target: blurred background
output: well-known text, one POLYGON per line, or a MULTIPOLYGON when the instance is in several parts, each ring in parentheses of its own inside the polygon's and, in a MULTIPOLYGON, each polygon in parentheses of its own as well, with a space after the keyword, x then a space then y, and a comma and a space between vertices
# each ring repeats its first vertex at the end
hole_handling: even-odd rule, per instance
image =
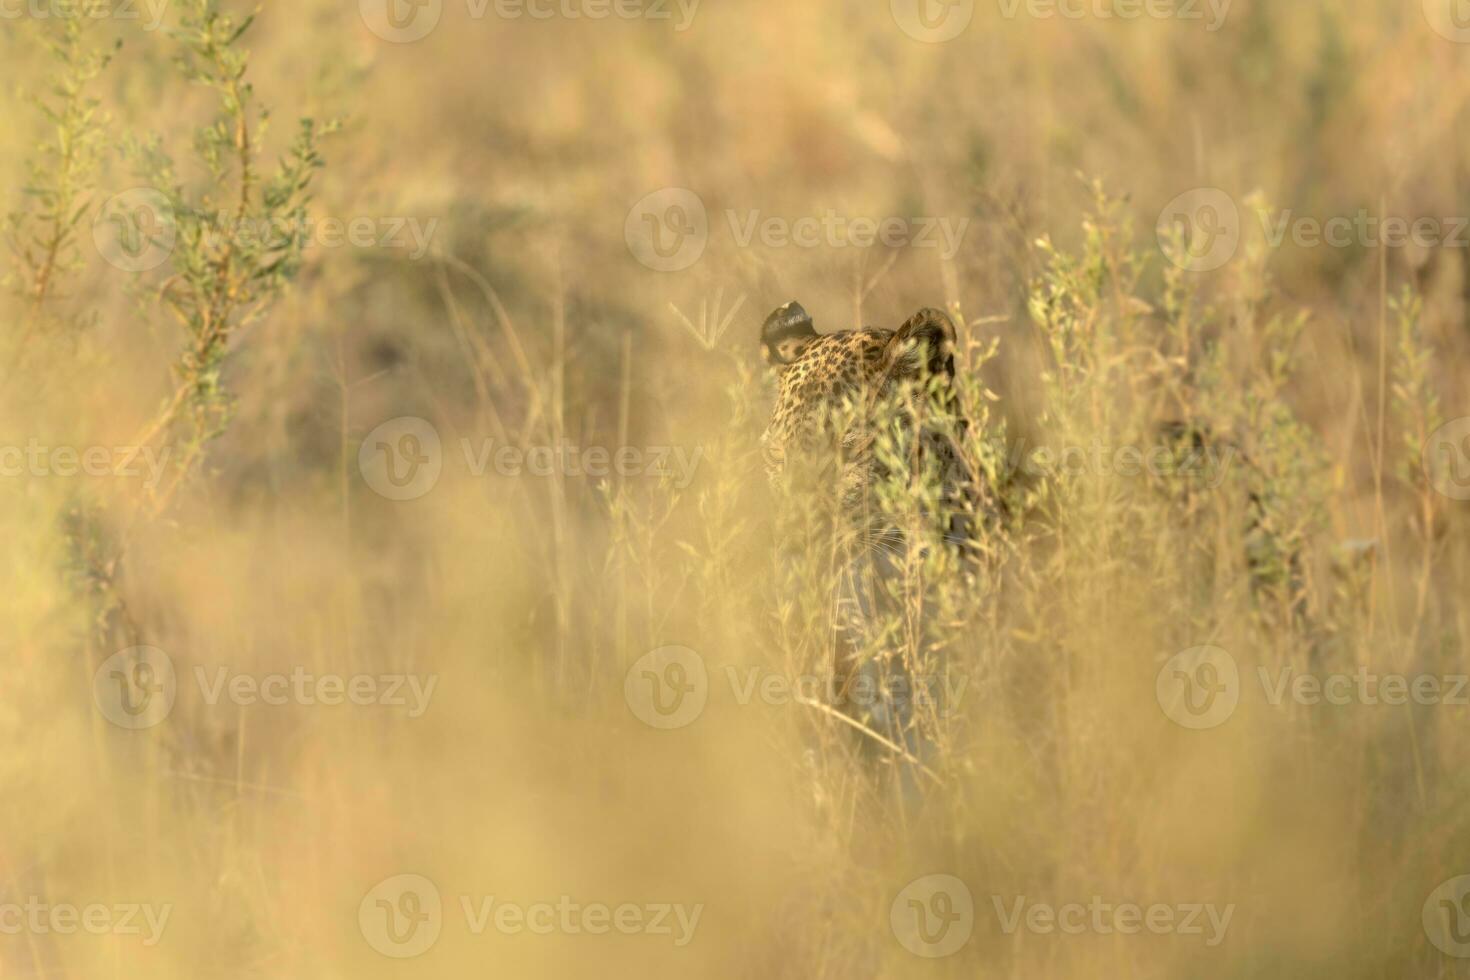
POLYGON ((196 0, 115 5, 69 39, 60 0, 0 12, 6 95, 0 146, 7 228, 3 357, 4 682, 0 705, 0 977, 429 977, 478 970, 521 976, 1445 977, 1470 975, 1470 863, 1464 724, 1466 515, 1470 268, 1470 33, 1449 1, 1188 4, 710 0, 680 3, 267 2, 231 49, 249 53, 251 148, 268 176, 306 116, 322 129, 305 241, 282 289, 241 310, 207 365, 182 355, 200 338, 172 301, 181 282, 231 309, 227 262, 158 215, 160 264, 137 270, 126 249, 152 141, 177 163, 169 190, 224 215, 239 193, 238 163, 207 164, 220 95, 176 65, 184 18, 254 8, 196 0), (1037 477, 1021 487, 987 573, 960 582, 904 643, 943 656, 963 686, 915 791, 830 709, 749 692, 747 677, 823 676, 828 582, 777 557, 787 533, 765 483, 759 444, 774 392, 756 341, 766 314, 798 298, 823 331, 899 324, 921 306, 945 307, 957 320, 977 440, 1012 460, 1038 447, 1152 446, 1156 424, 1182 418, 1248 457, 1215 494, 1181 495, 1106 467, 1037 477), (1224 933, 1161 930, 1006 928, 1013 906, 1088 904, 1233 907, 1224 933), (702 908, 688 943, 654 929, 519 929, 478 918, 487 898, 525 908, 566 898, 581 905, 702 908), (1434 704, 1271 702, 1280 672, 1444 678, 1434 704), (1162 690, 1176 655, 1205 646, 1228 652, 1239 706, 1199 727, 1177 723, 1162 690), (38 925, 4 911, 69 905, 171 909, 160 933, 38 925), (40 296, 25 242, 48 239, 36 174, 75 176, 54 278, 40 296), (249 684, 301 674, 363 680, 364 703, 249 696, 249 684), (135 474, 63 474, 58 446, 141 460, 135 474), (639 694, 648 676, 698 687, 695 717, 669 715, 639 694), (169 404, 181 381, 223 392, 208 425, 169 404), (77 92, 74 52, 109 53, 122 44, 77 92), (565 446, 628 454, 567 465, 565 446), (1396 246, 1383 240, 1389 217, 1421 230, 1396 246))

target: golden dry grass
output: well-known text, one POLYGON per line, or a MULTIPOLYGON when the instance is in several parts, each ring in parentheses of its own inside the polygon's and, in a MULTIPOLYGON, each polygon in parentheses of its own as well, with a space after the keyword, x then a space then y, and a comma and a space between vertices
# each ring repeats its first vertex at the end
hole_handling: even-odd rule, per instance
MULTIPOLYGON (((1470 48, 1437 34, 1418 2, 1234 0, 1219 31, 1185 19, 1004 16, 1008 5, 978 3, 963 35, 938 45, 911 39, 883 3, 708 1, 683 32, 671 20, 474 17, 455 1, 424 40, 396 45, 373 34, 352 2, 268 3, 244 40, 260 100, 275 109, 264 160, 284 151, 297 115, 345 120, 325 142, 312 215, 433 229, 426 248, 312 247, 293 286, 232 344, 223 377, 236 402, 228 425, 159 514, 118 526, 154 489, 143 480, 20 472, 0 478, 6 678, 0 696, 0 977, 790 976, 795 977, 1453 977, 1467 972, 1422 923, 1440 885, 1470 873, 1463 705, 1273 704, 1257 672, 1467 675, 1467 505, 1437 492, 1418 464, 1432 425, 1468 414, 1467 248, 1268 245, 1252 201, 1311 218, 1468 216, 1470 48), (827 330, 898 322, 922 305, 945 306, 961 321, 968 410, 990 409, 975 448, 1156 446, 1158 421, 1198 419, 1250 451, 1211 488, 1086 466, 1026 480, 978 578, 924 563, 904 585, 896 647, 964 686, 951 712, 928 723, 925 789, 904 791, 888 758, 829 711, 740 692, 748 670, 783 678, 828 670, 833 562, 818 540, 778 554, 794 530, 765 485, 758 442, 771 396, 755 339, 765 313, 796 296, 827 330), (729 220, 827 215, 969 222, 956 250, 742 244, 729 220), (212 703, 204 693, 222 667, 232 675, 409 676, 435 686, 426 706, 212 703), (475 925, 486 899, 702 907, 691 941, 631 929, 602 935, 475 925), (495 446, 672 447, 696 463, 691 480, 471 471, 486 438, 495 446), (1014 902, 1086 905, 1234 906, 1223 936, 1002 928, 1014 902), (1167 203, 1197 187, 1219 188, 1239 207, 1240 247, 1218 271, 1182 273, 1166 259, 1154 227, 1167 203), (625 233, 636 202, 669 186, 694 190, 710 218, 707 248, 691 267, 664 273, 636 261, 625 233), (1156 684, 1174 655, 1207 644, 1226 650, 1240 669, 1240 706, 1218 727, 1192 731, 1169 719, 1156 684), (708 705, 688 726, 662 731, 641 722, 624 689, 634 663, 667 645, 695 650, 708 670, 708 705), (358 462, 377 427, 405 415, 429 419, 443 443, 438 484, 415 500, 386 500, 358 462), (140 644, 166 652, 178 685, 168 717, 136 732, 114 725, 93 680, 110 656, 140 644), (893 924, 911 882, 936 873, 962 880, 975 904, 964 947, 945 959, 916 957, 893 924), (370 891, 409 873, 430 879, 443 899, 437 943, 416 958, 385 957, 370 891), (170 908, 161 937, 9 926, 33 897, 48 905, 170 908), (128 542, 114 582, 99 587, 82 538, 128 542), (1265 540, 1245 541, 1252 492, 1269 502, 1265 540), (1418 316, 1389 307, 1406 290, 1423 301, 1418 316), (1377 541, 1371 556, 1340 557, 1352 540, 1377 541)), ((156 133, 200 186, 189 143, 215 103, 171 68, 174 41, 114 18, 91 35, 126 42, 91 88, 112 116, 77 255, 38 317, 20 292, 3 300, 3 446, 125 447, 159 414, 184 337, 157 299, 167 271, 129 274, 102 261, 91 220, 105 198, 137 185, 121 143, 156 133)), ((24 168, 50 127, 18 94, 7 96, 0 146, 7 209, 26 211, 24 168)), ((0 42, 8 82, 43 91, 57 69, 39 42, 57 23, 7 15, 0 42)))

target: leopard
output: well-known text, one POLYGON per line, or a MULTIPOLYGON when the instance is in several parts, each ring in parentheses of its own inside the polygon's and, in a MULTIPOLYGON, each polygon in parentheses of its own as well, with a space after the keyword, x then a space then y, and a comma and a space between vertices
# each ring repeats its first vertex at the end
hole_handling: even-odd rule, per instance
MULTIPOLYGON (((831 606, 833 646, 831 651, 834 686, 839 692, 852 690, 861 678, 865 690, 914 690, 910 667, 882 636, 881 624, 894 616, 891 583, 918 547, 952 549, 958 569, 975 541, 977 520, 990 510, 990 499, 964 451, 970 426, 961 409, 956 370, 957 333, 954 320, 943 310, 925 306, 894 328, 868 326, 822 334, 805 307, 794 299, 769 314, 760 330, 761 355, 775 376, 775 397, 769 421, 760 440, 767 478, 779 503, 819 495, 836 536, 839 570, 831 606), (891 502, 895 487, 927 502, 930 531, 923 544, 905 539, 912 523, 896 519, 891 502), (938 479, 938 492, 920 493, 919 482, 938 479), (887 491, 888 507, 879 499, 887 491)), ((869 699, 853 712, 856 721, 902 758, 918 767, 927 748, 914 720, 913 705, 900 698, 869 699)))

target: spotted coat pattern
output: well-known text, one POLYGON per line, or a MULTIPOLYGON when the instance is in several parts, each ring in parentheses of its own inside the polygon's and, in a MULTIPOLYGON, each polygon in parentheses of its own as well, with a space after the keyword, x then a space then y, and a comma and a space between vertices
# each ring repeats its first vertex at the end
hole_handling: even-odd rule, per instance
POLYGON ((893 408, 891 396, 904 383, 922 384, 933 375, 941 376, 940 395, 953 418, 954 327, 950 318, 940 310, 923 309, 897 329, 868 328, 829 334, 816 333, 810 315, 795 301, 771 313, 761 334, 764 357, 780 372, 779 389, 771 418, 762 440, 767 472, 773 483, 782 483, 793 469, 825 457, 840 459, 843 470, 836 482, 843 511, 858 517, 874 484, 888 474, 875 457, 874 444, 880 428, 898 425, 900 436, 910 440, 917 433, 919 452, 932 454, 945 476, 945 496, 957 500, 966 481, 954 442, 964 432, 962 419, 947 432, 918 426, 908 413, 893 408), (833 417, 843 418, 847 424, 834 428, 833 417))

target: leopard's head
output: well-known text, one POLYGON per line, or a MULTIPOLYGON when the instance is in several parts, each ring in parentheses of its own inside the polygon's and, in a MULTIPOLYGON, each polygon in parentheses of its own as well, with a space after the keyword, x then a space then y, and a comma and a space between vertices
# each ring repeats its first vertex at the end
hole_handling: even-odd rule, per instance
MULTIPOLYGON (((817 333, 811 316, 799 303, 791 302, 774 311, 764 323, 761 340, 764 358, 780 376, 773 414, 762 438, 767 473, 774 485, 835 493, 842 510, 850 515, 868 506, 874 485, 891 472, 876 450, 881 436, 888 434, 915 452, 942 453, 953 440, 936 437, 930 425, 916 416, 954 416, 954 324, 946 314, 936 309, 922 309, 897 329, 869 328, 826 334, 817 333), (914 411, 915 395, 936 411, 914 411)), ((952 473, 951 461, 939 461, 952 473)))

